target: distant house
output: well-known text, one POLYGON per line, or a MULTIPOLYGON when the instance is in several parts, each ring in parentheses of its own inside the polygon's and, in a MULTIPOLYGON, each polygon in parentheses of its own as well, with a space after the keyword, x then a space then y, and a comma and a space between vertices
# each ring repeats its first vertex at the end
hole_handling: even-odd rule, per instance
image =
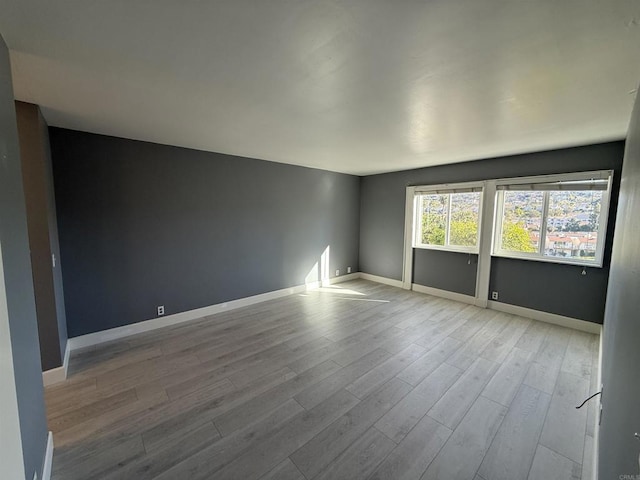
POLYGON ((590 232, 568 232, 566 233, 554 233, 546 235, 545 244, 545 255, 551 256, 568 257, 595 257, 597 241, 597 234, 590 232))

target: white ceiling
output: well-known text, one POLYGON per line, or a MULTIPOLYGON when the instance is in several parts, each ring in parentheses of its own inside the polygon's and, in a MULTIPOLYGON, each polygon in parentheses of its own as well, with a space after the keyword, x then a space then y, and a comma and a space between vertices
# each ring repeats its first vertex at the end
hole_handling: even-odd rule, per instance
POLYGON ((640 76, 640 0, 224 0, 220 1, 176 0, 0 0, 0 30, 11 51, 16 99, 39 104, 50 125, 357 174, 375 173, 624 138, 636 89, 640 76))

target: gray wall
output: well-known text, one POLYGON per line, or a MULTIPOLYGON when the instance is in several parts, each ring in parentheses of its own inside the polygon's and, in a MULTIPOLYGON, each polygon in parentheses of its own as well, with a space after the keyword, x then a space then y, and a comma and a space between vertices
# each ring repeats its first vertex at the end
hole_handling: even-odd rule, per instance
POLYGON ((61 366, 66 344, 66 324, 62 291, 57 234, 57 226, 52 171, 49 147, 48 129, 37 105, 16 102, 16 109, 26 207, 31 259, 41 353, 42 369, 47 370, 61 366), (52 253, 56 255, 57 261, 54 269, 52 259, 52 253))
POLYGON ((603 408, 599 441, 599 479, 616 479, 623 475, 639 474, 638 457, 640 442, 634 438, 634 432, 640 432, 640 412, 638 406, 640 395, 640 385, 638 381, 638 367, 640 363, 640 324, 639 320, 640 304, 640 96, 637 96, 627 138, 619 204, 617 225, 613 250, 605 316, 602 376, 604 388, 601 400, 603 408))
POLYGON ((608 275, 608 268, 586 268, 587 276, 582 275, 583 266, 568 265, 494 257, 491 264, 490 292, 495 291, 499 292, 499 301, 511 304, 544 311, 597 323, 603 323, 608 275))
POLYGON ((0 36, 0 241, 2 248, 6 294, 19 415, 25 469, 28 480, 32 479, 35 471, 41 479, 43 460, 46 448, 47 434, 36 315, 27 230, 26 214, 11 76, 8 51, 0 36))
MULTIPOLYGON (((586 277, 580 275, 581 268, 549 263, 543 266, 537 261, 493 259, 490 290, 498 290, 502 302, 601 323, 604 310, 604 293, 606 289, 616 207, 616 200, 625 142, 612 142, 603 144, 489 159, 363 177, 361 184, 360 268, 363 272, 400 280, 402 275, 405 195, 405 188, 412 185, 452 183, 500 178, 607 169, 615 170, 614 184, 604 266, 598 273, 592 268, 586 277), (574 286, 552 292, 547 290, 544 283, 534 283, 529 279, 543 271, 545 276, 558 276, 567 285, 579 284, 578 295, 570 295, 574 286), (589 292, 602 292, 593 297, 589 292)), ((475 282, 475 270, 467 268, 467 254, 457 254, 458 260, 445 252, 433 252, 429 254, 418 254, 415 263, 416 273, 415 280, 437 288, 435 270, 446 266, 448 289, 456 292, 471 291, 470 282, 475 282), (427 277, 423 276, 424 271, 433 272, 427 277)))
POLYGON ((475 296, 478 255, 418 248, 414 249, 413 282, 422 285, 472 296, 475 296))
POLYGON ((330 246, 330 277, 339 268, 344 275, 348 266, 358 272, 359 212, 359 177, 269 162, 52 128, 50 132, 64 281, 68 334, 72 337, 153 318, 158 305, 165 305, 166 315, 302 284, 326 248, 330 246))

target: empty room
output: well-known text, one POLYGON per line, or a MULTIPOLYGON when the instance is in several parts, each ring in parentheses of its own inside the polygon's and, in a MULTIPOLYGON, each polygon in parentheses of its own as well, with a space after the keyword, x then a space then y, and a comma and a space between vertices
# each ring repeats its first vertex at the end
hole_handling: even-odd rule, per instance
POLYGON ((8 480, 259 480, 630 480, 640 478, 640 425, 638 369, 640 365, 640 117, 640 3, 636 0, 585 1, 429 0, 342 0, 88 1, 0 0, 0 478, 8 480))

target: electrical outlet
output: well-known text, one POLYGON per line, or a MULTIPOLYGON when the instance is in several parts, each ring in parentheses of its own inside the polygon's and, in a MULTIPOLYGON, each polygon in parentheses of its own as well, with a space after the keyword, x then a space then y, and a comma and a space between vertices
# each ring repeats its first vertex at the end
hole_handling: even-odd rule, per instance
POLYGON ((493 291, 491 295, 492 300, 498 300, 498 293, 497 291, 493 291))
POLYGON ((163 316, 165 313, 165 309, 163 305, 157 307, 157 315, 159 316, 163 316))
POLYGON ((351 266, 347 267, 347 272, 348 274, 351 273, 351 267, 349 267, 351 266))
POLYGON ((335 275, 338 276, 340 275, 340 270, 336 270, 335 275))

